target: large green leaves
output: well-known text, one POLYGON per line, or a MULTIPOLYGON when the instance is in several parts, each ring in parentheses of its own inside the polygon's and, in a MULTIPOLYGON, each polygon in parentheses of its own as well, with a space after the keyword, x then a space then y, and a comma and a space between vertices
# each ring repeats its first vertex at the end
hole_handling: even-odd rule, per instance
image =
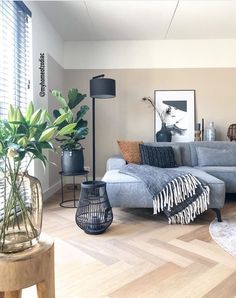
POLYGON ((78 139, 79 140, 81 140, 85 138, 85 137, 88 133, 88 128, 86 127, 82 127, 78 129, 75 133, 74 137, 78 139))
POLYGON ((90 108, 86 105, 82 105, 84 106, 81 106, 80 110, 77 112, 76 117, 76 122, 78 122, 82 119, 89 109, 90 108))
POLYGON ((77 124, 76 123, 72 123, 70 124, 69 124, 62 128, 58 133, 59 136, 62 136, 67 135, 73 133, 75 128, 77 124))
POLYGON ((32 116, 30 118, 30 125, 32 125, 32 126, 37 124, 41 116, 42 111, 43 110, 39 109, 38 110, 34 112, 32 116))
POLYGON ((66 101, 63 97, 60 91, 56 90, 52 90, 51 92, 54 97, 56 97, 56 98, 59 102, 63 108, 67 106, 67 102, 66 101))
POLYGON ((17 120, 15 118, 15 110, 11 104, 10 103, 8 110, 8 120, 9 122, 17 120))
POLYGON ((86 96, 86 94, 84 94, 84 95, 78 92, 78 89, 73 89, 75 88, 71 89, 70 89, 68 93, 68 100, 69 98, 68 105, 70 109, 72 109, 76 107, 86 96))
POLYGON ((53 122, 53 125, 58 125, 62 123, 63 121, 67 120, 67 123, 69 119, 68 119, 70 115, 70 113, 66 113, 61 115, 53 122))
POLYGON ((84 138, 88 134, 87 121, 83 119, 83 118, 89 109, 88 105, 82 105, 74 118, 72 110, 74 109, 85 99, 86 95, 81 93, 75 88, 69 90, 68 95, 68 102, 63 98, 62 100, 61 97, 62 97, 60 92, 56 90, 52 90, 52 94, 56 97, 60 103, 61 107, 53 111, 53 114, 56 119, 53 124, 58 127, 58 132, 57 136, 66 136, 62 139, 57 139, 61 144, 61 149, 71 149, 78 148, 78 146, 82 146, 78 142, 84 138))
POLYGON ((61 114, 58 110, 54 109, 56 110, 53 110, 53 116, 56 118, 58 118, 61 114))
MULTIPOLYGON (((9 107, 7 120, 0 120, 0 142, 1 146, 0 151, 0 158, 10 158, 14 162, 18 164, 23 160, 29 152, 33 159, 39 159, 45 167, 47 159, 43 153, 43 149, 55 149, 50 141, 54 140, 56 134, 58 130, 57 126, 52 124, 49 113, 45 110, 39 109, 34 112, 34 106, 32 102, 30 102, 27 108, 25 115, 23 115, 21 110, 17 107, 15 108, 10 105, 9 107)), ((13 168, 17 168, 17 166, 13 168)))
POLYGON ((51 140, 54 136, 57 130, 58 129, 54 127, 50 127, 52 128, 49 128, 42 132, 42 133, 39 139, 39 142, 47 142, 51 140))
POLYGON ((32 115, 33 115, 34 111, 34 106, 32 102, 30 102, 27 108, 26 114, 25 117, 26 121, 28 121, 29 122, 32 115))

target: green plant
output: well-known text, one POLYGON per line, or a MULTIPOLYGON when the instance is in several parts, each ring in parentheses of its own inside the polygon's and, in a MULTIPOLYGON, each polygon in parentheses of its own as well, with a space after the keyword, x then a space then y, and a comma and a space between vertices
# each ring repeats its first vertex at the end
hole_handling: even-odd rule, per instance
POLYGON ((73 114, 73 110, 85 99, 86 95, 79 93, 78 89, 70 89, 68 93, 68 101, 63 97, 60 91, 54 90, 51 91, 52 95, 57 99, 61 106, 61 108, 54 110, 53 114, 56 119, 54 123, 58 128, 58 129, 62 131, 68 127, 73 127, 73 131, 69 133, 65 134, 63 138, 56 138, 61 143, 60 146, 63 150, 81 149, 82 145, 80 144, 80 140, 84 139, 88 133, 88 123, 86 120, 82 119, 89 109, 88 105, 82 105, 78 111, 77 111, 75 117, 73 114))
POLYGON ((10 226, 19 230, 23 233, 22 228, 19 223, 20 219, 23 220, 25 232, 28 236, 32 235, 37 236, 37 232, 34 227, 30 219, 30 212, 27 208, 27 203, 24 198, 24 191, 22 194, 22 187, 23 181, 30 164, 35 159, 39 159, 46 167, 47 159, 43 152, 44 148, 54 150, 52 140, 57 136, 62 136, 71 133, 74 129, 75 125, 66 126, 62 129, 58 129, 58 124, 62 120, 58 119, 52 124, 51 118, 47 111, 39 109, 35 111, 31 101, 24 116, 19 108, 15 108, 10 104, 7 119, 0 119, 0 171, 1 175, 0 184, 1 189, 0 204, 0 250, 4 248, 5 238, 10 229, 10 226), (24 160, 24 164, 21 162, 24 160))

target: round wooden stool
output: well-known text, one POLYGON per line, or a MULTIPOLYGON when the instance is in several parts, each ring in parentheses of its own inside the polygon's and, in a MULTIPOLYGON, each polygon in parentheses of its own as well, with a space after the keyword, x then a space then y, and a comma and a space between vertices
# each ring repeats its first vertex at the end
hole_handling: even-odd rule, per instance
POLYGON ((0 254, 0 298, 21 298, 21 289, 36 285, 37 287, 38 298, 55 298, 54 269, 54 245, 52 240, 48 237, 44 235, 41 235, 39 242, 33 247, 21 252, 6 254, 0 254))

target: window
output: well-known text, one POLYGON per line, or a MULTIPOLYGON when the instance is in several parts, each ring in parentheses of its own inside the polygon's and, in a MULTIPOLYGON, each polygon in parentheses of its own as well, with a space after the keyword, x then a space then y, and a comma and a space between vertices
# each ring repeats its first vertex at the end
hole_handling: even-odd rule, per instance
POLYGON ((31 13, 22 1, 1 1, 0 4, 0 116, 3 118, 7 116, 7 111, 9 104, 20 107, 23 113, 25 111, 30 94, 30 88, 31 70, 30 66, 31 62, 31 13))

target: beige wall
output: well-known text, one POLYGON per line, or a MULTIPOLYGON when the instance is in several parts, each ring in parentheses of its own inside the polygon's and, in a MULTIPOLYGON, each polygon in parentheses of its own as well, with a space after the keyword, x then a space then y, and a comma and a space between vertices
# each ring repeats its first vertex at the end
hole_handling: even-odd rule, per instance
MULTIPOLYGON (((47 55, 48 53, 61 65, 63 65, 63 41, 50 22, 43 13, 41 9, 35 1, 33 2, 31 1, 26 4, 32 12, 32 63, 33 85, 33 90, 32 99, 36 108, 48 109, 48 99, 47 92, 44 98, 39 96, 40 86, 40 80, 39 59, 40 53, 45 53, 45 67, 46 89, 48 92, 48 72, 50 72, 51 66, 48 65, 47 55)), ((50 167, 47 167, 44 171, 42 164, 37 159, 33 164, 32 174, 38 178, 41 182, 45 199, 49 197, 55 190, 51 189, 49 185, 50 167)), ((45 155, 49 158, 49 154, 45 151, 45 155)), ((57 72, 52 75, 57 76, 57 72)))
MULTIPOLYGON (((63 95, 65 94, 64 89, 64 70, 49 54, 48 56, 48 91, 51 90, 55 89, 61 91, 63 95)), ((49 151, 49 158, 50 162, 54 163, 49 166, 49 189, 53 187, 57 188, 56 185, 57 185, 60 178, 58 172, 59 172, 61 167, 60 164, 60 150, 58 149, 57 155, 55 152, 49 151)), ((52 96, 50 92, 48 92, 48 109, 51 115, 54 109, 58 109, 59 105, 55 98, 52 96)), ((54 145, 58 146, 58 143, 54 145)))
MULTIPOLYGON (((153 141, 154 127, 153 110, 146 103, 141 101, 142 96, 149 96, 153 97, 154 90, 163 89, 196 89, 196 121, 200 122, 203 117, 207 125, 210 121, 214 121, 217 129, 217 140, 227 140, 226 134, 229 124, 236 123, 236 68, 213 68, 211 69, 130 69, 96 70, 65 70, 65 88, 68 89, 74 87, 78 88, 89 95, 89 81, 92 76, 103 73, 107 76, 115 79, 117 86, 117 95, 115 99, 107 100, 96 100, 96 141, 97 171, 96 176, 100 177, 104 174, 106 161, 109 156, 119 152, 116 140, 121 139, 153 141)), ((86 165, 91 165, 91 132, 84 143, 86 165)), ((88 114, 89 123, 91 124, 91 110, 88 114)), ((87 102, 90 106, 91 102, 88 96, 87 102)))
POLYGON ((189 39, 179 40, 127 40, 103 41, 64 42, 64 68, 67 69, 148 69, 187 68, 201 68, 236 67, 236 39, 189 39))

